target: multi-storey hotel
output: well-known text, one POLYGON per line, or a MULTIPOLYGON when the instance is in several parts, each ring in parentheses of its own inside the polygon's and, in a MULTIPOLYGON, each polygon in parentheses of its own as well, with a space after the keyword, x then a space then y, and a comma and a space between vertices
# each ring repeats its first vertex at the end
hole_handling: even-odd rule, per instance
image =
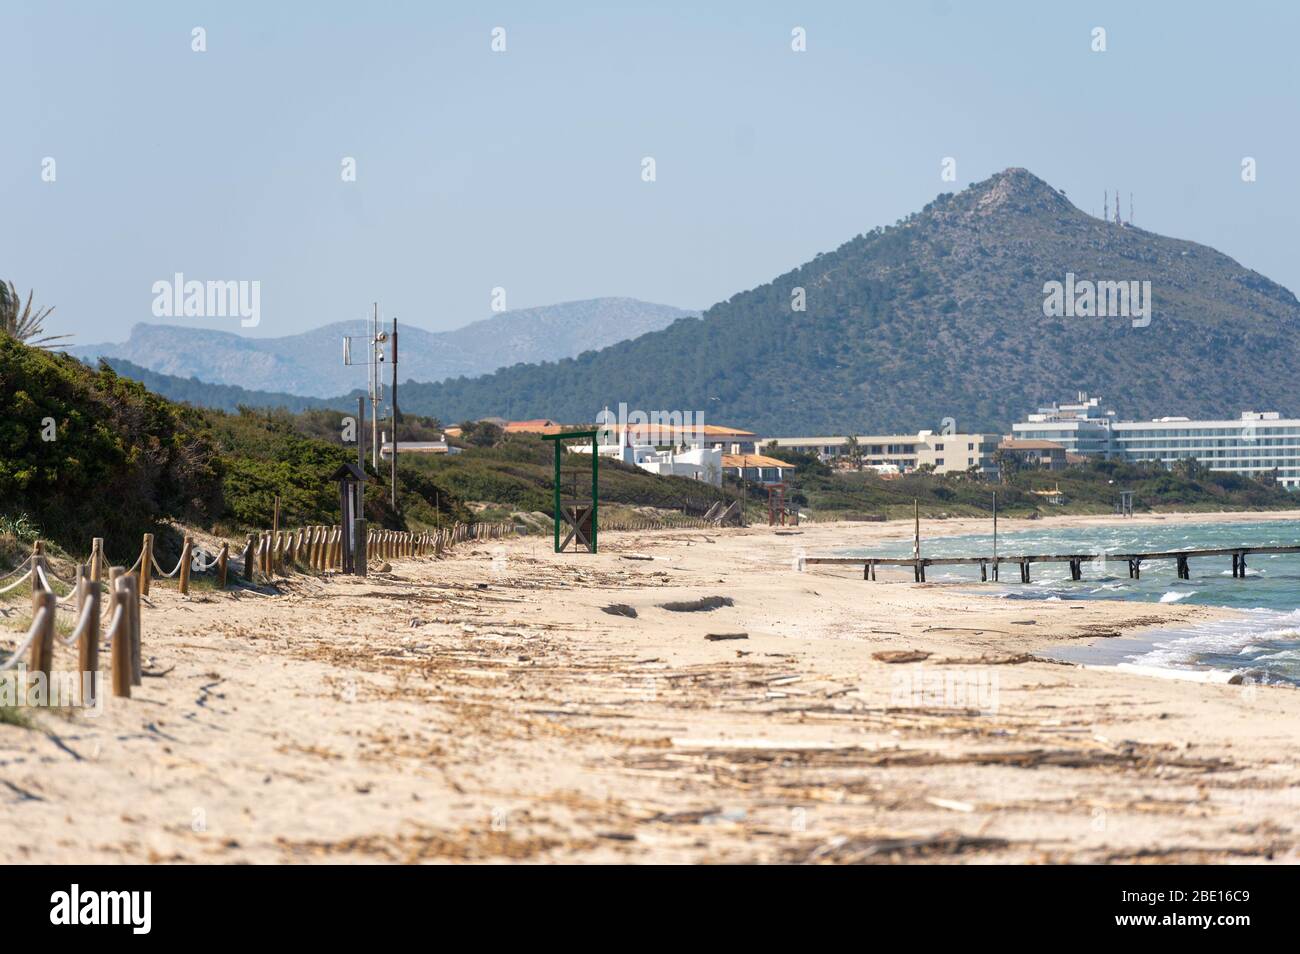
MULTIPOLYGON (((986 475, 994 475, 997 471, 994 455, 998 448, 1000 437, 995 434, 937 434, 931 431, 921 431, 913 435, 856 435, 857 446, 864 466, 906 473, 928 464, 940 473, 965 472, 973 468, 986 475)), ((845 436, 777 437, 770 442, 780 448, 801 453, 812 453, 829 462, 847 458, 849 437, 845 436)))
POLYGON ((1044 407, 1013 426, 1015 438, 1056 441, 1075 454, 1110 457, 1136 462, 1156 462, 1169 466, 1181 459, 1194 458, 1211 469, 1252 476, 1278 471, 1278 481, 1289 489, 1300 487, 1300 419, 1283 419, 1278 412, 1243 412, 1238 420, 1193 420, 1182 417, 1165 417, 1149 421, 1116 421, 1114 411, 1101 411, 1098 400, 1081 393, 1078 402, 1044 407))

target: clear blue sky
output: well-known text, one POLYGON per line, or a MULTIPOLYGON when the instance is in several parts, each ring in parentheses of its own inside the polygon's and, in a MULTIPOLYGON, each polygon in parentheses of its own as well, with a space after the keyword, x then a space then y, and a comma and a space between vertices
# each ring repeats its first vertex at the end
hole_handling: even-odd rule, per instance
MULTIPOLYGON (((607 294, 702 308, 764 281, 876 225, 890 223, 935 197, 1009 166, 1024 166, 1100 214, 1103 188, 1134 193, 1138 226, 1211 245, 1295 290, 1300 288, 1296 235, 1300 153, 1300 3, 1120 2, 731 3, 703 13, 696 4, 460 3, 4 2, 0 14, 4 50, 0 273, 57 308, 51 330, 75 332, 80 343, 123 339, 134 322, 151 321, 152 283, 180 271, 188 278, 261 281, 261 335, 280 335, 363 314, 376 297, 388 315, 438 331, 488 315, 492 287, 504 286, 511 309, 607 294), (957 158, 956 186, 938 178, 943 156, 957 158), (1257 158, 1258 182, 1241 182, 1241 157, 1257 158), (358 182, 340 181, 342 157, 357 158, 358 182), (807 29, 807 53, 790 51, 791 28, 807 29), (207 53, 191 52, 191 28, 207 29, 207 53), (1106 28, 1108 52, 1092 53, 1090 31, 1106 28), (641 181, 641 157, 656 158, 657 182, 641 181), (489 50, 494 26, 506 28, 507 52, 489 50), (57 160, 57 181, 40 181, 45 156, 57 160)), ((240 332, 237 320, 195 322, 240 332)))

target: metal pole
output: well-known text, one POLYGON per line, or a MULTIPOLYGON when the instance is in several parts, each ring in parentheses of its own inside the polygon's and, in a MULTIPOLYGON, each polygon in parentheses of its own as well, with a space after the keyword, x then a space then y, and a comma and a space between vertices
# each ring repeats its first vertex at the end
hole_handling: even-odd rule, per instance
POLYGON ((997 581, 999 577, 998 571, 997 550, 997 501, 996 490, 993 494, 993 580, 997 581))
POLYGON ((397 395, 398 379, 397 367, 398 363, 398 344, 397 319, 393 318, 393 326, 391 347, 392 367, 392 392, 391 399, 392 421, 391 489, 391 505, 397 511, 397 468, 398 446, 397 432, 398 420, 398 399, 397 395))
POLYGON ((372 414, 372 465, 377 474, 380 463, 379 450, 378 415, 379 411, 378 400, 378 359, 379 353, 377 340, 379 331, 377 312, 377 301, 373 305, 373 314, 368 346, 369 352, 370 376, 370 395, 372 414))
POLYGON ((356 433, 357 453, 357 465, 364 473, 364 437, 366 417, 365 416, 365 395, 358 396, 358 429, 356 433))
POLYGON ((592 495, 591 540, 591 552, 597 552, 598 499, 598 456, 597 437, 593 433, 592 442, 592 495))

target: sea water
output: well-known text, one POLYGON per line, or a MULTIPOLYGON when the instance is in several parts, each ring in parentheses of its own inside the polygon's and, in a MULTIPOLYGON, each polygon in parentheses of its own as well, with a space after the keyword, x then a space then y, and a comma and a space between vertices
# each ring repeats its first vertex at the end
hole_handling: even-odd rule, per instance
MULTIPOLYGON (((1300 545, 1300 521, 1208 523, 1115 522, 1104 526, 1023 530, 998 534, 998 555, 1005 557, 1023 554, 1098 554, 1098 559, 1082 564, 1082 581, 1070 581, 1068 564, 1031 564, 1032 583, 1020 584, 1018 565, 1002 565, 1002 582, 983 585, 978 592, 1010 599, 1059 600, 1119 599, 1160 603, 1182 602, 1219 606, 1241 611, 1241 618, 1153 632, 1138 637, 1103 642, 1092 648, 1062 650, 1057 656, 1079 662, 1128 662, 1172 668, 1220 669, 1248 673, 1258 679, 1300 685, 1300 554, 1250 554, 1244 579, 1232 577, 1230 555, 1190 558, 1190 580, 1178 580, 1174 560, 1155 560, 1142 564, 1140 580, 1129 579, 1127 561, 1108 559, 1106 554, 1245 546, 1300 545)), ((922 558, 990 556, 993 550, 992 533, 921 540, 922 558)), ((927 567, 928 581, 953 583, 979 580, 979 567, 927 567)), ((842 555, 910 558, 912 540, 844 551, 842 555)))

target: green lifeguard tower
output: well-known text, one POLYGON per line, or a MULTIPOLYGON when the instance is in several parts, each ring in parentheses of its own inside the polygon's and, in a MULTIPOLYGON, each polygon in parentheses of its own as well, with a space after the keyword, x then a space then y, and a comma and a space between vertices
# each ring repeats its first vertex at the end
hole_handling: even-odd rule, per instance
POLYGON ((592 553, 597 553, 598 509, 598 430, 589 430, 543 435, 542 439, 554 443, 554 513, 554 549, 557 553, 565 551, 573 541, 575 552, 581 547, 592 553), (575 499, 563 500, 561 486, 561 462, 564 451, 562 443, 567 440, 591 440, 591 500, 575 499), (561 523, 567 527, 567 534, 561 542, 561 523))

